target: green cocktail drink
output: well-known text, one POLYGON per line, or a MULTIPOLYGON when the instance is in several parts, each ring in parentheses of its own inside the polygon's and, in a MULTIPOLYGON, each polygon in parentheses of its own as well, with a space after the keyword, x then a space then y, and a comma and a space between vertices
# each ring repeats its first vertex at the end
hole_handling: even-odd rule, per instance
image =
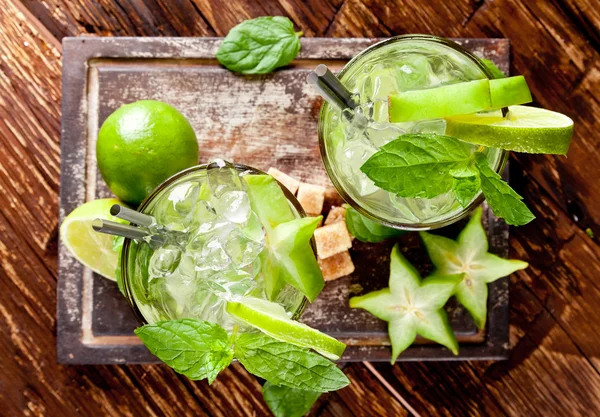
MULTIPOLYGON (((154 217, 159 228, 167 229, 169 243, 158 248, 143 242, 127 241, 123 253, 122 271, 125 290, 135 311, 148 323, 186 318, 192 318, 218 324, 229 332, 237 322, 226 310, 227 304, 247 297, 269 300, 282 306, 290 317, 299 315, 305 303, 304 294, 286 282, 281 282, 277 291, 271 291, 267 266, 268 238, 260 205, 267 203, 261 200, 261 193, 266 192, 274 186, 281 197, 280 201, 268 201, 268 208, 274 216, 273 222, 282 223, 305 216, 294 196, 265 174, 246 166, 234 165, 218 160, 212 164, 196 167, 182 172, 161 185, 142 205, 139 210, 154 217)), ((280 266, 270 264, 270 268, 276 270, 280 266)), ((309 244, 304 250, 312 251, 309 244)))
MULTIPOLYGON (((453 42, 432 36, 409 35, 392 38, 368 48, 347 64, 338 76, 344 85, 354 94, 360 105, 353 110, 347 109, 342 112, 326 103, 322 107, 319 122, 319 138, 322 158, 332 182, 347 202, 362 214, 374 220, 392 227, 415 230, 437 228, 451 223, 465 216, 482 201, 481 193, 477 193, 469 202, 461 204, 452 190, 436 196, 403 197, 379 188, 361 169, 364 163, 385 145, 405 134, 446 134, 446 121, 441 118, 397 123, 389 123, 388 96, 402 92, 428 89, 480 79, 493 78, 479 59, 453 42)), ((484 154, 491 168, 498 173, 502 169, 508 153, 500 149, 469 144, 468 148, 471 153, 478 151, 484 154)), ((430 107, 435 107, 438 103, 432 102, 430 107)), ((457 104, 462 100, 457 96, 457 104)))

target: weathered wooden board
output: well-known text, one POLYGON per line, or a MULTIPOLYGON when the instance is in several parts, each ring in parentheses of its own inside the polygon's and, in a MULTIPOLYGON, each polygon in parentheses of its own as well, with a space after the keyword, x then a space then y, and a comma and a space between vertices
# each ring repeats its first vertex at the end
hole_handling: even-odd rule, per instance
MULTIPOLYGON (((243 76, 230 73, 219 66, 213 58, 221 39, 209 38, 66 38, 63 42, 63 115, 61 153, 61 219, 84 201, 111 195, 97 172, 95 160, 95 144, 98 128, 107 116, 122 104, 141 99, 155 99, 169 102, 188 117, 198 136, 202 161, 220 157, 266 170, 271 165, 305 181, 331 186, 320 161, 317 145, 317 117, 321 101, 305 83, 306 73, 323 61, 336 70, 376 39, 302 39, 302 52, 290 67, 265 76, 243 76)), ((156 361, 132 332, 138 324, 114 283, 98 277, 75 261, 61 244, 59 270, 57 352, 59 361, 66 363, 135 363, 156 361)), ((387 286, 389 252, 393 241, 376 245, 356 244, 351 253, 358 270, 352 275, 328 284, 319 299, 307 308, 302 320, 344 341, 349 344, 344 360, 389 360, 390 352, 385 324, 363 311, 348 309, 348 296, 387 286)), ((503 278, 490 287, 488 329, 479 333, 463 308, 453 303, 449 307, 451 322, 461 344, 461 355, 457 358, 440 346, 423 343, 413 346, 402 355, 401 360, 499 359, 506 357, 508 342, 508 280, 503 278)), ((477 54, 492 59, 504 70, 508 71, 509 43, 504 39, 458 40, 477 54)), ((506 256, 509 235, 506 226, 487 211, 485 218, 493 252, 506 256)), ((423 272, 430 268, 415 236, 404 236, 402 241, 408 256, 423 272)), ((458 225, 444 232, 453 235, 460 229, 458 225)))

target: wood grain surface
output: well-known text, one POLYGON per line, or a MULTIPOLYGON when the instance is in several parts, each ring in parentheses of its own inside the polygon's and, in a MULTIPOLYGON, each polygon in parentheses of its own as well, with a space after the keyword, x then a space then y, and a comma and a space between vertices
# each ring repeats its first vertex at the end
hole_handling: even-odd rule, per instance
POLYGON ((512 40, 512 73, 526 75, 537 104, 568 114, 577 122, 569 157, 514 155, 511 162, 511 181, 538 217, 531 225, 511 230, 511 256, 527 260, 532 267, 511 277, 511 355, 508 361, 467 363, 353 364, 344 368, 353 385, 322 397, 310 414, 322 416, 425 415, 467 416, 600 416, 600 315, 596 314, 600 300, 600 248, 593 232, 600 233, 600 158, 598 154, 600 107, 600 8, 596 0, 470 0, 423 2, 412 0, 282 0, 267 2, 256 0, 22 0, 0 0, 0 345, 3 353, 0 365, 0 415, 5 416, 246 416, 268 416, 257 381, 238 366, 230 367, 212 386, 191 382, 160 365, 62 366, 56 363, 55 315, 56 299, 61 67, 61 39, 68 35, 224 36, 233 25, 248 17, 279 14, 289 16, 307 36, 374 37, 417 32, 452 37, 503 37, 512 40))

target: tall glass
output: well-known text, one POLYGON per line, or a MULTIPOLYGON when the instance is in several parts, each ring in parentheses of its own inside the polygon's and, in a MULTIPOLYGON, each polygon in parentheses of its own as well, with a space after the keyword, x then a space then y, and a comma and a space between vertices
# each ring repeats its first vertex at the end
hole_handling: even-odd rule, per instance
MULTIPOLYGON (((139 319, 147 323, 185 318, 195 318, 216 323, 230 331, 235 323, 225 310, 226 301, 245 295, 262 298, 266 298, 262 279, 260 254, 251 263, 242 267, 230 267, 232 260, 215 251, 215 258, 204 256, 202 264, 195 263, 195 256, 211 248, 210 242, 201 249, 194 248, 194 234, 201 234, 212 214, 205 211, 204 201, 213 197, 206 193, 203 184, 207 184, 207 164, 182 171, 164 182, 142 203, 138 210, 155 217, 159 223, 168 227, 171 235, 188 234, 183 249, 172 248, 170 244, 156 249, 145 243, 126 240, 123 247, 121 269, 125 295, 139 319), (226 268, 223 272, 215 273, 214 266, 226 268), (171 266, 170 262, 177 263, 176 267, 171 266)), ((302 293, 286 283, 275 301, 284 307, 293 318, 299 317, 307 301, 302 293)), ((238 232, 233 229, 223 231, 224 236, 216 238, 216 249, 222 241, 224 247, 233 239, 233 244, 246 244, 243 250, 260 252, 264 247, 257 246, 251 241, 236 241, 238 232)), ((305 213, 296 198, 280 184, 294 214, 297 218, 304 217, 305 213)), ((268 175, 263 172, 244 165, 234 164, 236 172, 242 175, 268 175)), ((244 225, 245 229, 251 227, 250 219, 244 225)))
MULTIPOLYGON (((320 152, 325 167, 333 184, 344 200, 363 215, 382 224, 399 229, 410 230, 423 230, 439 228, 460 220, 484 200, 480 192, 466 207, 462 207, 452 192, 430 198, 403 198, 380 189, 359 169, 380 147, 406 133, 445 133, 445 121, 441 119, 401 123, 388 123, 388 94, 406 91, 424 89, 461 82, 493 77, 478 58, 454 42, 441 38, 425 35, 405 35, 388 39, 366 49, 350 61, 338 75, 343 84, 354 94, 360 104, 355 111, 363 113, 370 122, 365 136, 364 127, 352 122, 352 114, 345 115, 325 102, 320 112, 318 129, 320 152)), ((508 156, 507 151, 471 145, 471 152, 480 151, 485 153, 492 168, 497 172, 501 172, 508 156)))

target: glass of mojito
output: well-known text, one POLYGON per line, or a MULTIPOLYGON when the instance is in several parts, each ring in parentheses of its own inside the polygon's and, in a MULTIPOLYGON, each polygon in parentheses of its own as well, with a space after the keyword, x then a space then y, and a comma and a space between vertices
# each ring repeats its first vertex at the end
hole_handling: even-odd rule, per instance
MULTIPOLYGON (((260 311, 278 305, 276 313, 284 313, 292 320, 300 315, 308 297, 312 299, 322 289, 322 278, 318 269, 295 282, 281 271, 300 259, 286 256, 285 249, 275 249, 276 241, 285 240, 277 226, 306 216, 295 196, 269 176, 251 167, 217 160, 213 163, 187 169, 172 177, 157 188, 137 210, 156 218, 155 232, 168 236, 168 242, 158 247, 146 242, 126 241, 123 248, 121 270, 124 292, 137 315, 146 323, 189 318, 217 324, 229 332, 241 322, 227 312, 227 306, 238 302, 254 304, 260 311), (268 301, 261 307, 260 300, 268 301)), ((314 260, 311 238, 314 227, 305 240, 307 244, 299 250, 301 256, 305 255, 314 260)), ((297 228, 289 233, 302 233, 297 228)))
MULTIPOLYGON (((390 123, 388 97, 398 93, 429 89, 494 77, 479 58, 452 41, 428 35, 407 35, 392 38, 371 46, 352 59, 337 76, 352 94, 358 105, 353 109, 340 110, 324 102, 320 113, 318 131, 321 156, 326 169, 334 185, 345 201, 366 217, 391 227, 410 230, 422 230, 438 228, 452 223, 464 217, 484 200, 480 192, 475 193, 466 201, 459 201, 453 190, 435 196, 429 195, 406 197, 381 189, 360 168, 384 146, 402 135, 411 134, 447 135, 447 124, 445 119, 440 117, 390 123)), ((468 143, 468 150, 472 153, 477 151, 485 156, 491 169, 501 173, 508 155, 505 150, 468 143)), ((462 98, 456 95, 456 105, 461 104, 462 98)), ((438 103, 431 101, 430 107, 435 107, 438 103)))

